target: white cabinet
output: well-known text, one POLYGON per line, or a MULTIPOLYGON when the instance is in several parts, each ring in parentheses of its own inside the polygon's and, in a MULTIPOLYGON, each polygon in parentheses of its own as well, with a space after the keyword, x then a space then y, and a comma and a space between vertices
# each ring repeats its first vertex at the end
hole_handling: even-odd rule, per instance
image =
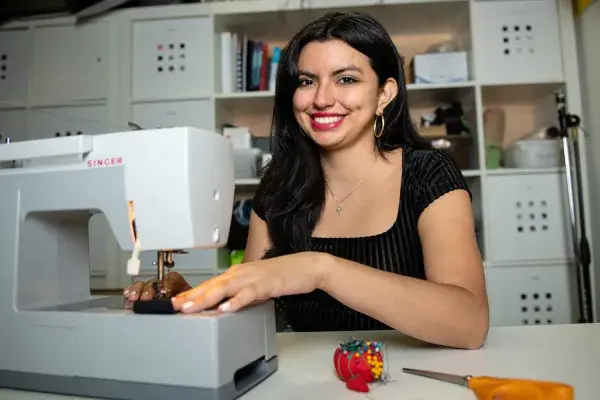
POLYGON ((9 30, 7 31, 0 31, 0 109, 9 107, 22 106, 26 105, 28 92, 28 72, 31 67, 30 47, 31 39, 30 31, 24 30, 9 30))
POLYGON ((557 82, 563 80, 561 45, 556 2, 549 0, 532 0, 512 1, 476 1, 472 3, 473 23, 473 35, 477 80, 484 84, 498 84, 546 82, 557 82))
POLYGON ((74 102, 103 100, 107 98, 108 86, 108 53, 109 31, 107 22, 92 22, 65 26, 50 26, 36 27, 33 31, 34 38, 33 57, 33 97, 32 102, 37 105, 69 104, 74 102))
POLYGON ((568 215, 565 180, 564 174, 556 173, 515 176, 492 176, 487 178, 485 201, 486 217, 485 222, 489 245, 486 254, 486 260, 493 263, 500 262, 548 262, 565 261, 572 258, 572 242, 568 215))
POLYGON ((27 135, 26 131, 27 111, 25 110, 9 110, 1 111, 0 109, 0 135, 4 139, 8 137, 13 141, 20 141, 25 140, 27 135))
POLYGON ((487 287, 490 307, 490 326, 497 326, 568 324, 576 322, 577 302, 573 273, 574 268, 570 266, 557 264, 559 265, 535 266, 507 266, 486 268, 487 287))
POLYGON ((99 106, 78 106, 35 108, 29 111, 28 126, 27 125, 28 139, 39 139, 60 136, 68 136, 82 134, 102 134, 111 131, 129 130, 127 127, 118 127, 108 123, 108 111, 106 106, 101 105, 99 106))
POLYGON ((164 99, 179 99, 203 97, 212 94, 214 89, 213 49, 214 45, 212 16, 177 19, 168 19, 152 21, 133 21, 133 64, 132 76, 133 90, 132 97, 134 101, 164 99))

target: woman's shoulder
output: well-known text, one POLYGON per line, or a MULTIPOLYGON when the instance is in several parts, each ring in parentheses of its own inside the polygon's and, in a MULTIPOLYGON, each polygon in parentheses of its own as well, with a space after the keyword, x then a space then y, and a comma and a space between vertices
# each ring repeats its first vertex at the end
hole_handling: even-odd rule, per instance
POLYGON ((405 190, 409 191, 416 200, 417 210, 419 214, 430 204, 437 199, 447 193, 456 190, 466 190, 472 198, 469 186, 460 168, 450 153, 445 150, 439 149, 420 149, 408 148, 405 154, 406 159, 404 164, 406 169, 404 177, 405 190))
POLYGON ((446 171, 454 173, 458 171, 461 172, 460 169, 454 159, 447 150, 431 148, 420 149, 407 147, 405 153, 407 158, 406 165, 411 174, 421 174, 440 173, 446 171))
POLYGON ((445 180, 449 179, 463 181, 464 177, 460 168, 452 156, 448 151, 440 149, 426 149, 406 148, 404 157, 406 158, 404 165, 406 169, 405 176, 414 178, 423 184, 428 184, 435 183, 440 180, 445 180))

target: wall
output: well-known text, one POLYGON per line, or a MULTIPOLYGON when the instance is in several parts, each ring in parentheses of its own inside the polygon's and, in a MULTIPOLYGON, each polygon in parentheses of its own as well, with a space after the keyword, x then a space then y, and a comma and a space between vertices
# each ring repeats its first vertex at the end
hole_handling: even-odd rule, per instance
MULTIPOLYGON (((578 53, 583 109, 582 126, 589 135, 587 139, 588 146, 586 150, 589 169, 588 173, 591 199, 590 204, 597 204, 600 200, 600 161, 597 156, 600 152, 600 104, 600 56, 600 48, 597 43, 600 36, 600 1, 575 1, 575 9, 584 11, 576 19, 575 26, 578 45, 578 53)), ((591 221, 593 236, 598 238, 600 234, 600 217, 596 211, 591 221)), ((600 269, 595 269, 595 274, 593 278, 598 288, 600 284, 600 269)), ((600 290, 596 294, 597 299, 596 304, 600 304, 600 290)))

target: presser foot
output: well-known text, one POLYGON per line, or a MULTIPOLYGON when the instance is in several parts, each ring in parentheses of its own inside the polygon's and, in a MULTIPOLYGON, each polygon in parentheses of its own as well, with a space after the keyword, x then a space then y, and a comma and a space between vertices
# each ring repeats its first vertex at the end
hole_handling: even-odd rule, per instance
POLYGON ((173 258, 173 254, 187 254, 187 252, 182 250, 162 250, 157 252, 157 259, 153 263, 157 269, 157 280, 153 283, 154 299, 170 299, 172 296, 171 290, 163 286, 163 283, 167 275, 164 273, 171 270, 175 265, 173 258))

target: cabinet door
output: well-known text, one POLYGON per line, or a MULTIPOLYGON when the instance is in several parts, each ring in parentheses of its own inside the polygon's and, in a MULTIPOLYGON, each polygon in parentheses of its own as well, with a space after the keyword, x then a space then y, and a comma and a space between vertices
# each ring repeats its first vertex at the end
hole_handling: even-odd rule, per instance
POLYGON ((510 264, 528 262, 563 262, 573 258, 571 229, 569 227, 569 219, 565 177, 563 173, 542 173, 531 175, 488 176, 485 197, 485 222, 488 247, 486 253, 486 261, 496 264, 501 263, 510 264))
POLYGON ((116 127, 108 123, 107 106, 99 106, 56 107, 50 108, 36 108, 31 110, 28 120, 28 139, 39 139, 60 136, 68 136, 82 134, 101 134, 113 131, 129 130, 125 127, 116 127))
POLYGON ((0 143, 4 141, 7 137, 11 139, 11 141, 19 141, 26 140, 27 135, 26 130, 27 110, 7 110, 5 111, 0 111, 0 135, 2 139, 0 143))
POLYGON ((107 97, 108 77, 108 54, 109 32, 107 22, 94 22, 81 24, 74 26, 55 26, 34 28, 33 103, 37 105, 51 105, 94 100, 102 100, 107 97))
POLYGON ((15 30, 13 31, 0 31, 0 108, 20 106, 26 106, 27 100, 28 70, 30 66, 31 40, 30 32, 23 30, 15 30))
POLYGON ((143 128, 159 128, 189 126, 212 131, 215 131, 213 99, 205 99, 207 100, 170 102, 160 103, 134 104, 132 108, 133 121, 143 128))
POLYGON ((212 17, 204 17, 160 20, 156 21, 135 21, 133 27, 133 92, 132 97, 134 101, 141 100, 174 99, 196 98, 211 95, 214 91, 214 67, 214 37, 212 17))
POLYGON ((524 1, 477 1, 472 3, 473 23, 473 31, 472 35, 474 48, 477 80, 485 84, 505 84, 562 81, 563 77, 562 58, 560 44, 560 31, 556 1, 522 0, 524 1))

